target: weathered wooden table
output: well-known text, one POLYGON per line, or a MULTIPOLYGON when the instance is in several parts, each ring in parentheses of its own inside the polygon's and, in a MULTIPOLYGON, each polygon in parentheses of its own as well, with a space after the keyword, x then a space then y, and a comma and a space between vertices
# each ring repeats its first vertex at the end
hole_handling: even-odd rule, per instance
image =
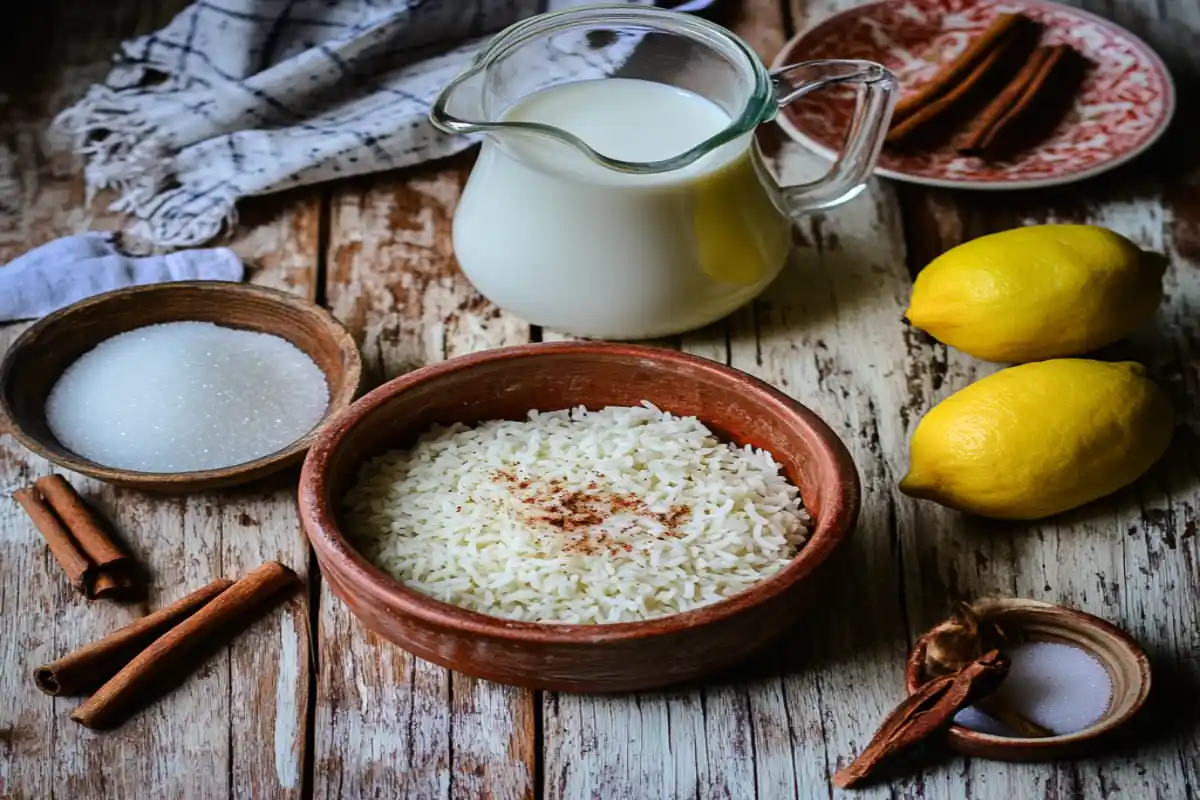
MULTIPOLYGON (((739 671, 694 688, 609 697, 531 692, 482 682, 424 663, 366 633, 323 583, 297 524, 293 472, 266 485, 196 497, 160 499, 81 480, 75 483, 115 524, 154 580, 146 606, 87 603, 70 591, 47 549, 14 503, 0 498, 0 796, 13 798, 363 796, 386 798, 806 798, 832 796, 828 776, 866 743, 883 714, 902 696, 903 657, 915 636, 944 616, 953 601, 1000 593, 1063 602, 1116 621, 1146 644, 1156 667, 1154 702, 1129 741, 1098 758, 1058 764, 1012 765, 949 757, 862 796, 1014 798, 1200 797, 1200 413, 1200 173, 1195 143, 1200 5, 1194 0, 1091 0, 1086 4, 1146 37, 1172 62, 1182 93, 1181 112, 1166 143, 1120 171, 1075 187, 1027 194, 958 194, 876 181, 857 201, 799 225, 795 264, 760 301, 716 326, 671 344, 763 377, 813 407, 845 438, 859 466, 865 490, 860 528, 830 569, 828 597, 778 648, 739 671), (1037 525, 982 523, 897 493, 909 433, 929 406, 992 368, 920 336, 901 321, 913 273, 946 247, 986 232, 1047 219, 1105 224, 1172 258, 1157 326, 1108 353, 1143 359, 1172 394, 1181 421, 1169 456, 1136 486, 1078 512, 1037 525), (268 557, 283 560, 307 578, 308 588, 213 658, 176 691, 114 732, 94 734, 68 721, 75 699, 51 699, 34 690, 30 670, 221 574, 236 577, 268 557)), ((356 333, 375 381, 473 350, 552 337, 489 306, 457 272, 448 230, 471 155, 423 168, 311 188, 244 204, 234 246, 255 268, 250 279, 323 302, 356 333)), ((150 2, 74 3, 25 4, 0 32, 0 261, 67 232, 116 224, 98 205, 86 206, 75 166, 47 151, 42 134, 51 115, 101 77, 118 40, 162 26, 171 12, 150 2)), ((843 0, 746 1, 735 27, 768 60, 794 30, 844 4, 843 0)), ((0 486, 27 482, 50 469, 0 430, 0 486)), ((801 148, 767 129, 763 140, 785 178, 818 168, 801 148)), ((24 328, 0 327, 0 349, 24 328)))

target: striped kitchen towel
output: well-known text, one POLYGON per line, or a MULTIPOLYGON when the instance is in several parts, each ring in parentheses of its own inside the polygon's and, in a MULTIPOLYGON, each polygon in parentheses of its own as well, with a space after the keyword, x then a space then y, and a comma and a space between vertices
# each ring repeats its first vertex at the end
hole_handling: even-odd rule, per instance
MULTIPOLYGON (((427 120, 430 102, 493 32, 534 14, 582 4, 581 0, 201 0, 190 5, 162 30, 123 43, 106 80, 56 119, 53 130, 84 157, 87 192, 112 187, 118 196, 112 208, 133 218, 127 232, 160 247, 190 246, 209 240, 234 220, 236 200, 330 179, 406 166, 461 151, 471 142, 439 133, 427 120)), ((602 77, 628 56, 635 44, 592 51, 585 36, 555 36, 537 42, 546 51, 542 65, 568 78, 602 77)))

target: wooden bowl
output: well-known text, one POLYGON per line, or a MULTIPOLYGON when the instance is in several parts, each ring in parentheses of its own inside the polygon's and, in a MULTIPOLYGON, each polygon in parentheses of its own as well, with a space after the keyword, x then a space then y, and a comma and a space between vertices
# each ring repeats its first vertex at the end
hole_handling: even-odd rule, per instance
POLYGON ((853 528, 859 510, 860 483, 849 453, 833 431, 808 409, 761 381, 717 363, 671 351, 621 344, 569 342, 503 348, 458 358, 408 374, 367 394, 321 432, 306 459, 300 482, 300 515, 328 584, 368 628, 422 658, 469 675, 524 687, 587 692, 634 690, 688 680, 738 662, 795 623, 812 588, 811 575, 853 528), (788 567, 739 594, 697 610, 641 622, 606 624, 546 624, 510 621, 443 603, 400 585, 358 554, 338 526, 342 500, 364 460, 392 448, 405 447, 435 423, 475 423, 495 419, 523 419, 531 409, 550 411, 582 405, 592 409, 636 405, 645 399, 678 415, 694 415, 725 439, 767 449, 782 464, 789 479, 796 484, 815 523, 811 536, 788 567))
MULTIPOLYGON (((1034 600, 1013 598, 995 601, 1000 610, 996 620, 1002 629, 1019 635, 1027 641, 1047 641, 1072 645, 1083 649, 1102 664, 1112 681, 1112 697, 1106 713, 1091 726, 1075 733, 1041 738, 1006 737, 979 732, 957 724, 948 729, 947 742, 952 749, 965 755, 993 760, 1025 762, 1061 760, 1088 752, 1133 718, 1145 703, 1151 687, 1151 671, 1148 657, 1135 640, 1123 631, 1104 620, 1078 610, 1034 600)), ((910 695, 928 679, 924 669, 926 636, 918 640, 907 662, 906 682, 910 695)))
POLYGON ((28 450, 64 468, 109 483, 162 493, 186 493, 245 483, 265 476, 300 460, 317 432, 332 415, 348 407, 361 387, 361 358, 351 335, 327 311, 312 303, 282 291, 250 285, 210 281, 188 281, 127 288, 91 297, 48 315, 26 330, 15 342, 0 364, 0 413, 8 417, 14 435, 28 450), (104 340, 139 327, 175 321, 202 321, 281 336, 305 352, 324 373, 330 390, 330 403, 325 416, 312 431, 284 449, 258 459, 226 468, 176 473, 151 473, 109 467, 92 462, 67 449, 52 435, 43 412, 49 393, 67 367, 104 340))

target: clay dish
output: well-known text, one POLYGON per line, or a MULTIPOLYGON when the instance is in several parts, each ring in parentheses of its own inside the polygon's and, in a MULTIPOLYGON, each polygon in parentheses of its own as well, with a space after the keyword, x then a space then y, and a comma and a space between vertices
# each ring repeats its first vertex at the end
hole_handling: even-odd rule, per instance
POLYGON ((299 496, 302 523, 316 553, 325 581, 367 627, 425 660, 477 677, 531 688, 596 692, 642 689, 692 679, 737 663, 794 624, 813 593, 813 573, 852 530, 859 510, 860 482, 848 451, 831 429, 807 408, 763 382, 721 364, 672 351, 621 344, 570 342, 509 347, 457 358, 407 374, 367 394, 321 432, 304 463, 299 496), (742 593, 697 610, 641 622, 587 625, 514 622, 443 603, 400 585, 359 555, 338 527, 341 502, 364 460, 389 449, 407 447, 433 424, 524 418, 530 410, 549 411, 584 405, 591 409, 636 405, 644 399, 678 415, 694 415, 726 440, 761 447, 772 453, 798 488, 815 524, 810 538, 787 568, 742 593))
POLYGON ((108 483, 162 493, 188 493, 249 482, 300 461, 316 433, 329 418, 349 406, 360 388, 361 358, 352 337, 328 312, 312 303, 282 291, 251 285, 206 281, 188 281, 127 288, 89 298, 48 315, 26 330, 14 343, 0 364, 0 415, 7 416, 14 436, 28 449, 58 466, 108 483), (324 373, 332 396, 326 414, 314 431, 281 450, 261 458, 227 468, 177 473, 149 473, 109 467, 89 461, 64 447, 50 432, 44 413, 46 399, 62 372, 83 354, 110 337, 142 326, 177 321, 200 321, 277 335, 291 342, 311 357, 324 373))
MULTIPOLYGON (((947 743, 954 750, 965 755, 993 760, 1030 762, 1058 760, 1086 754, 1133 718, 1145 703, 1151 684, 1151 672, 1148 657, 1136 641, 1123 631, 1102 619, 1074 609, 1029 599, 1006 599, 997 602, 1002 608, 995 620, 1003 630, 1016 634, 1027 641, 1046 641, 1073 645, 1086 651, 1104 666, 1112 682, 1112 697, 1106 713, 1090 727, 1074 733, 1042 738, 1006 737, 983 733, 958 725, 952 725, 947 732, 947 743)), ((927 680, 924 668, 927 636, 917 641, 907 664, 906 683, 910 694, 927 680)))

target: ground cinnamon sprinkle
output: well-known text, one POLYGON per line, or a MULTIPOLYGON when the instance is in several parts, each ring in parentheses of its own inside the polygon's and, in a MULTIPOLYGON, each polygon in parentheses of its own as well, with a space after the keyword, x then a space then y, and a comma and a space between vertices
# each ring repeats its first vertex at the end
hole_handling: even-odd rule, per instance
MULTIPOLYGON (((662 536, 677 538, 684 534, 680 527, 690 518, 691 508, 685 505, 677 505, 664 512, 653 511, 636 495, 603 488, 595 481, 589 481, 584 489, 569 489, 561 478, 542 480, 515 475, 511 470, 495 470, 492 481, 505 487, 516 501, 521 522, 536 530, 566 539, 561 545, 565 552, 587 554, 630 552, 634 549, 630 544, 616 540, 613 533, 603 527, 615 518, 633 516, 654 521, 662 525, 662 536)), ((620 533, 625 534, 637 528, 636 523, 622 526, 620 533)))

